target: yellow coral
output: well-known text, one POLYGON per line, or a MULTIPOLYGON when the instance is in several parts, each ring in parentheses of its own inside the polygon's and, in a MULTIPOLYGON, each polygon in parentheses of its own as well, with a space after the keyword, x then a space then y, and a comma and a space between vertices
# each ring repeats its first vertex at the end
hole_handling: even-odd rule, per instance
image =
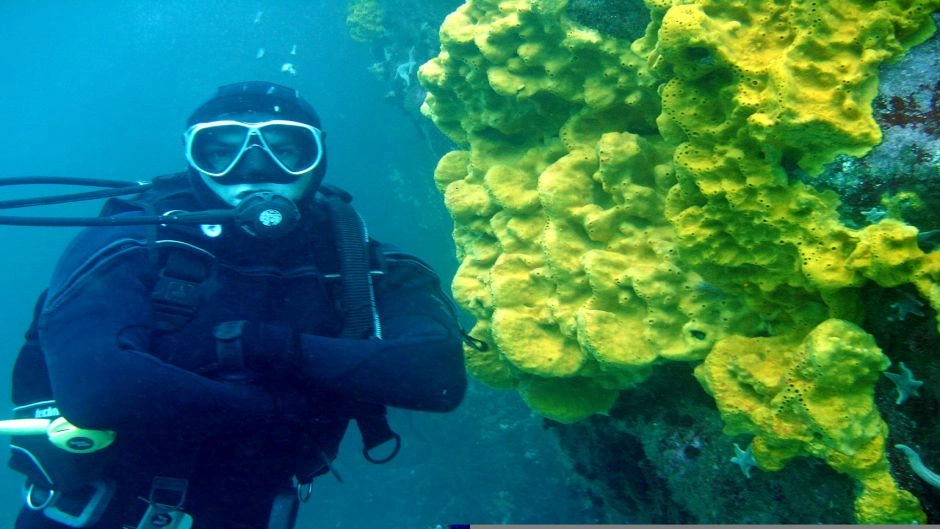
POLYGON ((891 478, 884 450, 887 428, 874 405, 872 397, 877 377, 890 363, 867 333, 853 324, 841 320, 829 319, 820 324, 800 342, 795 337, 754 338, 734 337, 720 341, 695 372, 704 387, 713 395, 726 422, 726 432, 732 435, 745 433, 754 434, 754 457, 764 470, 779 470, 793 457, 810 455, 823 459, 832 467, 857 479, 864 489, 856 502, 857 520, 862 523, 923 523, 925 519, 915 498, 908 492, 898 489, 891 478))
POLYGON ((377 0, 353 0, 348 4, 346 22, 352 39, 358 42, 367 43, 371 42, 383 36, 385 32, 384 23, 384 10, 377 0))
POLYGON ((479 320, 472 333, 496 350, 466 350, 470 372, 496 387, 515 387, 535 410, 565 423, 608 410, 620 390, 642 383, 659 362, 698 361, 725 367, 724 378, 700 374, 732 431, 755 433, 756 456, 765 469, 779 469, 796 454, 817 456, 863 483, 855 511, 860 522, 921 520, 916 500, 893 483, 884 456, 884 427, 872 403, 871 385, 884 360, 865 333, 849 322, 859 319, 858 287, 871 280, 888 287, 912 282, 935 309, 940 307, 940 253, 925 254, 916 246, 916 230, 891 219, 859 231, 843 226, 836 213, 837 197, 792 181, 787 171, 798 166, 813 174, 838 153, 862 155, 881 138, 869 108, 877 89, 877 67, 925 39, 934 30, 929 14, 940 6, 939 0, 748 2, 647 0, 652 20, 645 37, 631 44, 581 26, 566 18, 563 0, 470 0, 447 17, 441 29, 442 54, 420 67, 419 78, 429 93, 422 112, 464 149, 443 157, 434 176, 455 221, 454 235, 461 264, 453 285, 454 297, 479 320))

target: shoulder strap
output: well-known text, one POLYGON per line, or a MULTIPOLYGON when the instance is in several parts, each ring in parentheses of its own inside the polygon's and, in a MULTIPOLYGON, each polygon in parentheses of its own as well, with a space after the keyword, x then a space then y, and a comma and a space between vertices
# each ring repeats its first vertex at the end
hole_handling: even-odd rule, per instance
POLYGON ((154 327, 157 331, 170 332, 182 329, 195 315, 202 297, 203 285, 210 275, 214 256, 206 250, 186 242, 173 240, 156 241, 156 256, 160 269, 159 276, 151 294, 154 327))

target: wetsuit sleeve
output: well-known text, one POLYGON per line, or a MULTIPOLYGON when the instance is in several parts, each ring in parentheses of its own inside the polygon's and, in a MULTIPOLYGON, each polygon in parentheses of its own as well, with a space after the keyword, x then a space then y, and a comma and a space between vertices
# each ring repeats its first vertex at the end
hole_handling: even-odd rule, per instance
POLYGON ((388 268, 383 286, 376 297, 383 330, 383 339, 355 340, 301 335, 299 367, 304 377, 318 387, 347 395, 357 400, 403 408, 430 411, 449 411, 457 407, 463 398, 467 383, 463 360, 460 332, 452 304, 441 291, 439 278, 424 263, 405 254, 386 254, 388 268))
POLYGON ((255 428, 273 413, 275 406, 273 398, 260 387, 249 385, 235 385, 214 381, 165 363, 148 353, 152 328, 151 294, 156 274, 141 228, 97 228, 82 232, 63 255, 54 274, 39 322, 39 337, 46 357, 53 394, 62 415, 79 427, 138 431, 147 428, 159 431, 167 429, 195 434, 255 428))

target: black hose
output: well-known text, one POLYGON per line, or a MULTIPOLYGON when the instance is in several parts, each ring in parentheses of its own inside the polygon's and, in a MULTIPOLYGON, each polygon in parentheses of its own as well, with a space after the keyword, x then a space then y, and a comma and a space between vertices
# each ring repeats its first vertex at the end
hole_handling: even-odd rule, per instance
POLYGON ((102 179, 71 177, 56 176, 26 176, 22 177, 8 177, 0 178, 0 186, 17 185, 74 185, 90 187, 105 187, 116 188, 134 186, 140 185, 138 183, 111 179, 102 179))
POLYGON ((0 216, 0 225, 36 226, 42 227, 113 226, 172 224, 221 224, 235 217, 235 210, 208 210, 210 211, 177 213, 161 216, 130 216, 108 217, 41 217, 19 216, 0 216))
POLYGON ((29 177, 18 177, 0 178, 0 186, 29 185, 72 185, 92 187, 102 187, 107 189, 75 193, 0 201, 0 209, 8 209, 66 203, 98 199, 142 192, 153 187, 152 183, 129 182, 105 179, 76 178, 48 176, 33 176, 29 177))
MULTIPOLYGON (((68 185, 105 188, 92 191, 0 201, 0 210, 92 200, 131 194, 138 194, 158 186, 168 185, 182 176, 177 173, 155 177, 151 182, 131 182, 111 179, 81 178, 57 176, 32 176, 0 178, 0 186, 41 185, 68 185)), ((0 216, 0 225, 43 226, 107 226, 161 224, 212 224, 224 222, 232 218, 233 212, 226 210, 190 213, 182 213, 163 216, 117 217, 47 217, 25 216, 0 216)))
POLYGON ((151 184, 136 184, 132 187, 126 188, 107 189, 101 190, 50 196, 16 199, 0 201, 0 209, 11 209, 23 207, 41 206, 90 200, 106 198, 142 192, 152 187, 151 184))
MULTIPOLYGON (((272 237, 293 227, 300 215, 295 204, 288 199, 264 192, 260 192, 247 199, 236 210, 226 209, 190 212, 174 212, 159 216, 69 217, 0 216, 0 225, 41 226, 57 227, 191 224, 221 224, 232 220, 254 233, 272 237), (282 222, 270 222, 272 210, 282 222)), ((107 189, 59 195, 0 201, 0 210, 31 206, 37 206, 105 198, 129 194, 137 194, 153 188, 172 188, 180 178, 185 178, 185 173, 174 173, 155 177, 149 182, 130 182, 114 180, 46 176, 14 177, 0 178, 0 186, 23 185, 70 185, 102 187, 107 189)))

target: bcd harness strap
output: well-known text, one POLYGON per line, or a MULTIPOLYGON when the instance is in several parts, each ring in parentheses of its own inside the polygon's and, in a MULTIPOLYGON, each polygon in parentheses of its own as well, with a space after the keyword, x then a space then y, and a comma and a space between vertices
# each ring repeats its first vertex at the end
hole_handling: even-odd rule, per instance
POLYGON ((167 332, 182 328, 194 315, 199 302, 202 283, 209 277, 212 255, 208 252, 195 246, 175 241, 162 241, 162 243, 186 248, 188 251, 177 251, 169 252, 151 296, 154 318, 154 325, 157 330, 167 332))

